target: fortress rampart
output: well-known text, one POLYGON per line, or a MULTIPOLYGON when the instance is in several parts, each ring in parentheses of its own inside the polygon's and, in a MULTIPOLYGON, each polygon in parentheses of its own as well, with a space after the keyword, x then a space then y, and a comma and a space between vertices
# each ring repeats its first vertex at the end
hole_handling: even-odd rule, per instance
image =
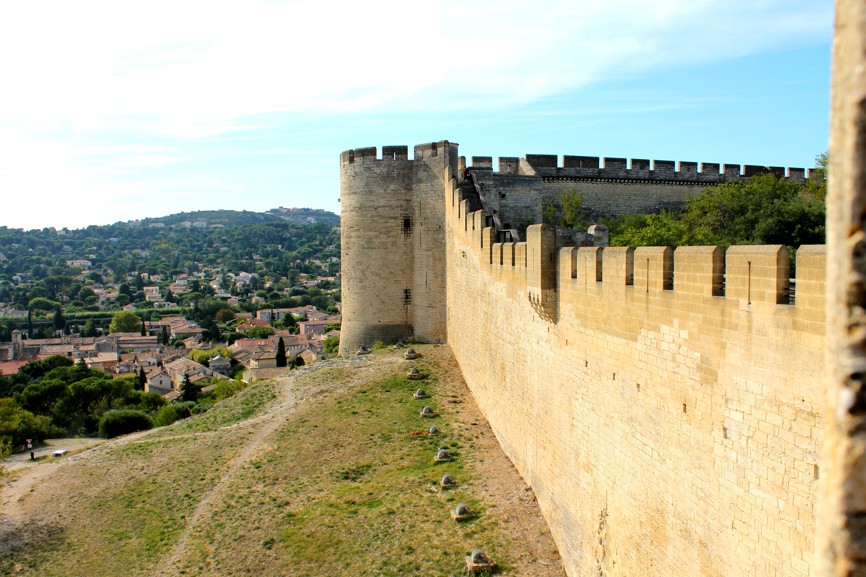
MULTIPOLYGON (((555 233, 543 224, 528 227, 525 242, 498 242, 494 216, 476 207, 456 178, 461 165, 449 161, 438 166, 444 230, 442 247, 445 333, 469 386, 510 458, 534 491, 556 539, 569 575, 808 575, 815 530, 814 502, 820 471, 824 368, 824 246, 809 246, 798 249, 795 284, 791 287, 788 249, 776 246, 648 248, 556 247, 555 233)), ((390 307, 380 292, 360 293, 344 288, 344 303, 368 310, 390 307)), ((389 217, 376 196, 367 196, 382 224, 389 217)), ((380 167, 398 160, 373 160, 372 180, 379 188, 380 167)), ((365 253, 347 251, 344 237, 344 257, 365 258, 365 253)), ((356 170, 349 180, 367 178, 356 170)))
MULTIPOLYGON (((557 155, 528 154, 525 158, 503 157, 498 158, 498 170, 493 171, 493 157, 472 157, 470 167, 484 187, 505 194, 520 194, 516 186, 535 191, 542 203, 556 203, 563 192, 576 189, 583 195, 585 208, 601 215, 618 216, 631 213, 657 212, 664 209, 674 209, 683 207, 687 196, 699 193, 704 187, 729 182, 741 182, 761 173, 770 172, 798 183, 811 179, 823 179, 823 173, 813 169, 756 166, 748 165, 638 159, 608 158, 564 155, 561 160, 557 155)), ((524 222, 539 222, 540 218, 532 220, 526 211, 518 210, 513 217, 505 216, 515 227, 524 222)))

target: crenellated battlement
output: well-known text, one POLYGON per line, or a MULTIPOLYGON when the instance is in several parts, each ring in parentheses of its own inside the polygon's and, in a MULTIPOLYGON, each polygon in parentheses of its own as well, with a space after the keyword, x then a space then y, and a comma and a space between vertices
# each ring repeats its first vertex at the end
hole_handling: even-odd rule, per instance
POLYGON ((462 198, 462 190, 453 183, 449 204, 455 229, 474 250, 476 258, 490 273, 491 281, 505 279, 527 286, 529 271, 547 268, 556 269, 557 286, 575 290, 599 283, 611 288, 620 287, 639 292, 669 292, 672 298, 688 300, 693 297, 717 297, 730 299, 737 306, 767 304, 806 307, 823 311, 825 246, 821 245, 802 246, 797 251, 797 278, 790 279, 791 260, 788 248, 782 245, 760 246, 750 245, 729 247, 726 252, 718 246, 642 247, 635 249, 624 247, 565 247, 557 249, 555 236, 541 232, 551 227, 540 224, 529 226, 526 242, 493 242, 497 235, 492 218, 482 210, 470 212, 470 201, 462 198))
MULTIPOLYGON (((710 184, 726 182, 738 182, 756 175, 769 172, 781 178, 787 178, 793 182, 802 183, 807 179, 820 180, 824 178, 823 171, 813 168, 783 167, 702 162, 638 159, 564 155, 527 154, 524 158, 508 157, 499 157, 497 174, 538 176, 546 179, 647 181, 710 184)), ((469 168, 475 170, 493 170, 493 157, 473 156, 469 168)))
POLYGON ((382 146, 380 156, 377 147, 366 147, 347 150, 341 153, 340 158, 341 165, 361 164, 371 162, 406 161, 436 158, 447 153, 445 149, 453 147, 455 151, 457 144, 446 141, 439 141, 414 146, 414 159, 409 158, 409 147, 404 145, 396 145, 382 146))

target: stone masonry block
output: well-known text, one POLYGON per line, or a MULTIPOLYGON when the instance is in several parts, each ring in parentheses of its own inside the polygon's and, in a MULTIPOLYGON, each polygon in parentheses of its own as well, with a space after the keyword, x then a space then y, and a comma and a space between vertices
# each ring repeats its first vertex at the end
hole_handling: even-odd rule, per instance
POLYGON ((726 255, 726 298, 745 301, 745 304, 760 303, 778 304, 787 303, 790 271, 788 248, 782 245, 770 246, 730 246, 726 255))
POLYGON ((720 296, 724 272, 724 252, 720 247, 712 246, 680 246, 674 252, 674 290, 680 295, 720 296))
POLYGON ((656 292, 673 289, 673 250, 669 247, 640 247, 635 249, 633 257, 634 267, 634 284, 636 291, 651 292, 656 292))

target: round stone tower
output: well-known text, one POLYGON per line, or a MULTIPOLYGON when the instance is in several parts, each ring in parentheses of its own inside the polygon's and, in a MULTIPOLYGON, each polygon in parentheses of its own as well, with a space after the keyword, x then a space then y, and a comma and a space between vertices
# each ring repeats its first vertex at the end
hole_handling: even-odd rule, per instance
POLYGON ((445 275, 444 204, 446 180, 457 174, 457 146, 445 141, 416 146, 414 160, 408 159, 408 146, 383 147, 380 160, 375 147, 347 151, 341 154, 341 228, 342 320, 340 354, 353 354, 361 345, 369 346, 378 341, 389 343, 409 339, 441 343, 445 338, 445 275))

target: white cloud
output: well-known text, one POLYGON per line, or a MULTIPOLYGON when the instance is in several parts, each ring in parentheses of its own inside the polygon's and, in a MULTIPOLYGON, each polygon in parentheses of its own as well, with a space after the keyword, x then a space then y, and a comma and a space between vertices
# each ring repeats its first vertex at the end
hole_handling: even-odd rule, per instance
POLYGON ((193 137, 239 129, 236 119, 266 112, 314 110, 370 110, 388 106, 425 108, 445 98, 492 103, 532 100, 609 76, 644 68, 717 60, 770 48, 811 42, 829 37, 831 2, 762 0, 661 0, 650 3, 640 0, 529 2, 514 0, 467 2, 444 0, 438 3, 384 2, 151 2, 135 5, 110 1, 35 3, 8 3, 0 11, 0 74, 6 88, 0 96, 0 118, 17 121, 56 120, 86 127, 107 120, 137 116, 164 133, 193 137))
POLYGON ((247 131, 269 112, 300 112, 310 116, 343 113, 421 112, 459 108, 485 111, 540 99, 611 77, 657 68, 712 62, 766 50, 808 45, 829 40, 832 15, 831 0, 549 0, 442 0, 430 3, 389 0, 373 2, 270 1, 160 0, 134 4, 112 0, 51 1, 0 4, 0 191, 6 223, 24 227, 34 199, 62 192, 59 201, 46 203, 39 210, 63 209, 55 219, 72 214, 72 206, 85 196, 99 199, 100 207, 90 206, 77 223, 109 222, 95 212, 155 210, 141 198, 161 201, 221 188, 202 178, 171 186, 144 179, 143 170, 182 165, 188 158, 182 142, 247 131), (162 140, 165 145, 135 144, 162 140))

